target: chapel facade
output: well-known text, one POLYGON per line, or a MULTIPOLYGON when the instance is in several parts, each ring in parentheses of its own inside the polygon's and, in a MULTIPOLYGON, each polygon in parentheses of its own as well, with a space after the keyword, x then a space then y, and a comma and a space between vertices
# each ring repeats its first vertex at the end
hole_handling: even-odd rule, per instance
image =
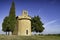
POLYGON ((13 35, 17 35, 24 36, 31 36, 31 17, 29 16, 27 11, 25 10, 24 9, 21 16, 17 16, 16 19, 17 19, 17 23, 15 24, 17 24, 15 28, 15 32, 14 30, 13 35))

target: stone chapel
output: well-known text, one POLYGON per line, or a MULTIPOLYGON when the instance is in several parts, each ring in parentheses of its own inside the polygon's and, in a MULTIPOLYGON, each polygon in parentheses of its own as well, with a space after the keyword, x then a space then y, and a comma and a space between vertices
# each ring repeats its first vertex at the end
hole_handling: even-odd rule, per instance
POLYGON ((25 10, 24 9, 21 16, 17 16, 16 18, 17 20, 17 24, 15 28, 15 31, 13 33, 14 35, 27 36, 31 36, 31 17, 29 16, 27 11, 25 10))

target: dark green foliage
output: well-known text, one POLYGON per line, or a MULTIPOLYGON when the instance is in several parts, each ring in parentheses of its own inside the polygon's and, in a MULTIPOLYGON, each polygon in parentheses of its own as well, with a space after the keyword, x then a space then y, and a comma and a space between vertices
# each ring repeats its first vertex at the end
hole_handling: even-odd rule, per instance
POLYGON ((16 20, 15 9, 15 5, 13 1, 12 4, 12 5, 10 9, 9 15, 10 16, 6 17, 5 18, 2 25, 2 30, 5 32, 9 32, 9 31, 13 32, 16 25, 16 20))
POLYGON ((13 1, 12 4, 12 5, 10 9, 9 18, 10 22, 9 20, 11 32, 13 32, 16 25, 16 20, 15 9, 15 5, 13 1))
POLYGON ((10 30, 10 28, 9 25, 10 27, 9 21, 9 17, 5 17, 5 18, 2 24, 2 31, 7 32, 11 31, 10 30))
POLYGON ((2 29, 4 32, 9 31, 10 31, 9 24, 9 18, 7 17, 6 16, 2 24, 2 29))
POLYGON ((32 31, 38 32, 42 32, 44 30, 43 23, 41 21, 39 16, 34 16, 31 21, 32 23, 32 31))

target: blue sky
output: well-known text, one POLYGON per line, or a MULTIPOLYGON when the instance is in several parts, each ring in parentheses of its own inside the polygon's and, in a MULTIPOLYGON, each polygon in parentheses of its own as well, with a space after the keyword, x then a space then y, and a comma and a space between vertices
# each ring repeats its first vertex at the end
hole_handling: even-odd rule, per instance
MULTIPOLYGON (((46 34, 51 33, 49 34, 56 33, 60 33, 60 1, 58 0, 14 0, 15 4, 16 12, 16 16, 20 16, 21 15, 23 10, 27 10, 29 15, 33 17, 34 16, 40 15, 39 16, 41 17, 41 21, 44 23, 43 27, 44 25, 45 29, 42 33, 46 34)), ((0 0, 0 34, 2 34, 3 33, 1 29, 2 29, 2 24, 4 17, 8 16, 9 14, 10 9, 12 1, 13 0, 0 0)))

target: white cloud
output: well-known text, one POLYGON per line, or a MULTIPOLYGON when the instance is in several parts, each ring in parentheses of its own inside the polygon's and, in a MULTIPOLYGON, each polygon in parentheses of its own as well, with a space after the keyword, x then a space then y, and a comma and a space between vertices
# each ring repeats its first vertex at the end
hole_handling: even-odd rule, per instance
POLYGON ((50 21, 44 24, 44 28, 45 27, 56 22, 56 20, 51 20, 53 21, 50 21))
POLYGON ((0 22, 0 31, 2 28, 2 22, 0 22))
POLYGON ((45 30, 41 33, 46 34, 56 34, 60 33, 60 24, 58 24, 59 20, 53 20, 51 21, 50 21, 44 24, 45 30))

